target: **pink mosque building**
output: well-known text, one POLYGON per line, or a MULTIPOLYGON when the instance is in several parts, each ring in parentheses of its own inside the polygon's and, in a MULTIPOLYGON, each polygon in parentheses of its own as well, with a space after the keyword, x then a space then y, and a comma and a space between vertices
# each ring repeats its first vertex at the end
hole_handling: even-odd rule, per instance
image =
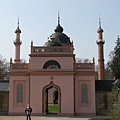
MULTIPOLYGON (((98 98, 104 98, 107 93, 105 92, 100 95, 100 92, 96 86, 99 84, 95 82, 95 66, 94 57, 91 63, 76 63, 74 51, 74 47, 73 43, 67 35, 63 32, 63 28, 60 24, 60 19, 58 15, 58 24, 49 38, 47 42, 42 46, 37 46, 33 44, 33 41, 31 41, 31 45, 30 47, 31 51, 29 55, 29 63, 21 63, 20 54, 20 47, 22 43, 20 37, 21 31, 19 27, 19 19, 18 22, 18 26, 15 31, 16 37, 14 42, 15 48, 15 56, 14 61, 10 58, 9 85, 9 97, 8 95, 9 100, 8 115, 24 115, 24 111, 27 104, 30 104, 33 110, 32 115, 46 115, 54 112, 49 111, 49 104, 57 104, 58 106, 56 114, 63 116, 86 115, 96 115, 96 113, 99 109, 99 104, 102 104, 103 104, 103 100, 101 103, 98 98)), ((99 23, 98 36, 98 40, 96 41, 98 46, 98 77, 100 82, 104 77, 104 60, 103 49, 104 41, 102 36, 103 30, 101 27, 101 23, 99 23)))

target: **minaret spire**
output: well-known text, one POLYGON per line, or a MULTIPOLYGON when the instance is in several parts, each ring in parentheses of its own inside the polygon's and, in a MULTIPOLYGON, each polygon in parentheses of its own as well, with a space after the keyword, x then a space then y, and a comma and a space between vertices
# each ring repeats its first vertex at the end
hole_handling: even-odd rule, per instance
POLYGON ((97 32, 99 33, 100 31, 101 33, 104 32, 102 28, 101 27, 101 19, 99 15, 99 27, 97 32))
POLYGON ((60 14, 58 9, 58 25, 60 25, 60 14))
POLYGON ((16 34, 18 32, 21 33, 21 30, 19 28, 19 16, 18 18, 18 22, 17 25, 18 23, 17 28, 15 31, 16 34))
POLYGON ((18 29, 19 27, 19 15, 18 17, 18 29))
POLYGON ((99 28, 101 28, 101 19, 99 15, 99 28))
POLYGON ((15 29, 16 37, 16 38, 14 42, 15 48, 15 57, 14 61, 15 63, 19 63, 20 61, 20 46, 22 43, 20 40, 20 36, 21 30, 19 28, 19 16, 18 18, 18 23, 16 31, 15 29))

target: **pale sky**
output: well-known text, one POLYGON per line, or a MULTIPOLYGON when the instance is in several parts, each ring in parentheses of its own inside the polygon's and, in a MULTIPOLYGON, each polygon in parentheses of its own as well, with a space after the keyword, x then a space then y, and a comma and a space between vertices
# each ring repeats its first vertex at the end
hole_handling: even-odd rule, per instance
POLYGON ((104 31, 103 35, 103 39, 105 40, 104 50, 104 54, 105 64, 109 60, 109 56, 110 52, 114 49, 115 43, 116 40, 118 35, 120 35, 120 0, 0 0, 0 54, 9 61, 9 60, 11 56, 14 60, 15 52, 15 47, 13 43, 15 39, 15 33, 14 33, 17 27, 18 17, 19 15, 20 23, 20 28, 22 32, 21 35, 21 39, 22 43, 21 48, 21 59, 26 59, 27 63, 29 58, 28 54, 30 54, 30 44, 32 39, 35 46, 43 46, 49 36, 54 32, 54 28, 57 26, 58 10, 60 11, 60 23, 64 30, 63 32, 70 37, 71 41, 73 41, 75 50, 74 53, 75 53, 77 58, 87 58, 91 60, 94 56, 95 60, 95 61, 97 65, 97 58, 98 60, 97 51, 97 46, 96 42, 97 38, 97 30, 99 26, 99 14, 101 18, 101 25, 104 31))

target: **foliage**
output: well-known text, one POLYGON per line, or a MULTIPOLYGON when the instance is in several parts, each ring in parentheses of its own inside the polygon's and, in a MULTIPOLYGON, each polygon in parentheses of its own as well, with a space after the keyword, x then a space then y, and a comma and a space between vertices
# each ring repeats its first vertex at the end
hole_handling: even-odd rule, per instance
POLYGON ((116 79, 120 78, 120 40, 119 35, 118 37, 115 43, 116 43, 116 46, 114 47, 114 51, 111 52, 109 56, 110 58, 110 62, 109 60, 107 64, 108 66, 107 67, 111 72, 115 79, 116 79))
MULTIPOLYGON (((118 95, 117 86, 114 86, 112 89, 112 91, 108 93, 108 97, 110 102, 111 102, 111 105, 116 104, 117 104, 118 99, 118 95)), ((113 107, 111 106, 110 106, 111 108, 113 107)))
POLYGON ((86 59, 80 58, 76 58, 76 63, 90 63, 91 62, 87 57, 86 59))
POLYGON ((26 60, 25 59, 21 59, 20 63, 21 62, 22 63, 26 63, 26 60))
POLYGON ((119 104, 115 104, 114 106, 113 104, 113 107, 110 114, 109 114, 112 120, 120 120, 120 105, 119 104))
POLYGON ((120 79, 118 79, 113 83, 114 87, 113 85, 112 90, 108 95, 109 100, 111 104, 110 105, 110 111, 109 116, 110 116, 112 120, 120 120, 120 113, 119 115, 120 108, 119 99, 120 95, 119 97, 120 93, 120 79))
POLYGON ((8 79, 8 74, 7 73, 9 69, 9 64, 6 59, 2 58, 4 57, 0 55, 0 79, 3 79, 1 80, 5 79, 4 80, 7 79, 8 79))
POLYGON ((93 118, 90 120, 112 120, 109 118, 93 118))
POLYGON ((109 61, 105 66, 105 79, 108 80, 113 80, 114 78, 114 77, 111 70, 109 66, 109 61))

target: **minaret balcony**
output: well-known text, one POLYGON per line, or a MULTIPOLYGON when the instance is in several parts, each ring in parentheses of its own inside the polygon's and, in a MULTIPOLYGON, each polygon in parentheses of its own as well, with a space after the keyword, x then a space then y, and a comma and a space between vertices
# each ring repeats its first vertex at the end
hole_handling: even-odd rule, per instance
POLYGON ((98 39, 96 42, 97 44, 102 43, 104 44, 105 42, 106 41, 102 39, 98 39))
POLYGON ((16 40, 12 42, 16 45, 17 44, 21 45, 22 43, 22 41, 20 41, 16 40))

